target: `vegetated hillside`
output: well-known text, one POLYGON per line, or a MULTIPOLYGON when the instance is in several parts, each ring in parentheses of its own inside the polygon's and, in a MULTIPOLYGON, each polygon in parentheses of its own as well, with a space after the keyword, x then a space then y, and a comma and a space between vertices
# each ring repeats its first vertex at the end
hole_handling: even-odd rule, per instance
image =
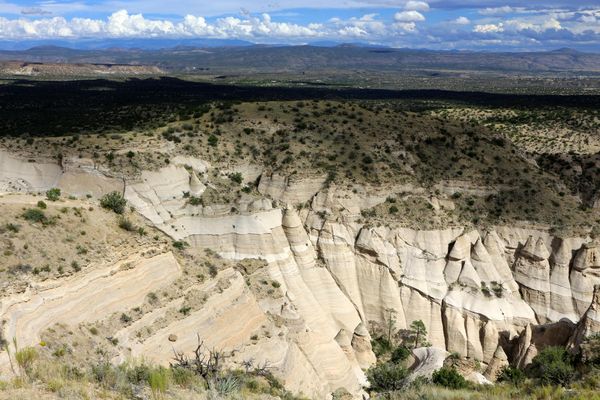
POLYGON ((596 54, 579 52, 567 49, 547 52, 512 53, 438 51, 347 46, 325 47, 303 46, 248 46, 207 48, 179 47, 156 50, 123 49, 111 50, 77 50, 51 46, 43 46, 24 51, 0 51, 0 59, 40 62, 135 64, 153 65, 172 71, 187 71, 208 69, 220 71, 259 71, 263 72, 284 71, 333 70, 356 70, 397 71, 419 69, 455 70, 468 71, 535 72, 599 72, 600 56, 596 54))
POLYGON ((45 77, 50 76, 55 78, 62 77, 89 77, 106 76, 110 75, 115 76, 157 75, 163 73, 158 67, 150 66, 123 65, 105 64, 80 64, 37 63, 10 61, 0 62, 0 75, 4 76, 31 77, 45 77))
MULTIPOLYGON (((387 100, 263 102, 217 102, 197 106, 172 104, 172 108, 128 104, 126 99, 120 99, 132 113, 124 113, 119 103, 101 112, 92 107, 73 115, 72 125, 94 111, 104 120, 118 122, 121 117, 129 121, 123 128, 133 131, 133 136, 107 133, 91 134, 96 128, 82 124, 78 135, 53 139, 32 137, 23 142, 4 140, 9 150, 53 149, 54 156, 74 151, 103 163, 118 163, 117 171, 134 175, 145 166, 155 168, 168 161, 168 155, 155 151, 172 145, 178 152, 222 164, 255 163, 283 176, 327 176, 327 182, 343 185, 364 184, 380 187, 392 187, 405 184, 425 188, 431 194, 452 194, 456 208, 440 212, 432 209, 427 201, 405 199, 408 213, 389 212, 401 205, 374 208, 370 213, 371 220, 388 223, 394 222, 428 228, 460 224, 492 224, 523 220, 545 224, 557 229, 590 227, 593 211, 581 207, 577 188, 569 187, 556 176, 538 168, 523 152, 501 133, 470 122, 431 112, 444 105, 424 102, 387 100), (134 163, 120 150, 124 147, 140 151, 134 163)), ((39 132, 58 130, 62 127, 49 125, 47 129, 38 128, 39 132)), ((111 133, 115 127, 103 126, 111 133)), ((31 122, 36 116, 26 114, 31 122)))
POLYGON ((558 107, 583 110, 600 108, 600 95, 582 95, 574 96, 526 94, 522 95, 456 91, 430 90, 398 90, 302 87, 268 87, 221 85, 193 82, 172 78, 140 79, 133 78, 122 81, 101 79, 68 81, 43 81, 21 80, 10 81, 3 85, 0 97, 0 135, 22 135, 39 136, 109 132, 119 133, 125 130, 162 127, 170 119, 180 114, 187 115, 194 112, 208 102, 215 101, 237 102, 242 101, 312 100, 316 99, 345 100, 406 100, 410 109, 419 109, 444 106, 446 102, 496 108, 518 108, 534 112, 550 107, 558 107))

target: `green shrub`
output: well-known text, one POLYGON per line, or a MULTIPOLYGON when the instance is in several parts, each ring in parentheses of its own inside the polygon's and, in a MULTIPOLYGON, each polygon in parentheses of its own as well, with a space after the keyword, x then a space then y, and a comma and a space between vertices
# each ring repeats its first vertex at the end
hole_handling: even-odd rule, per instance
POLYGON ((183 241, 173 241, 173 247, 174 247, 179 250, 184 250, 186 246, 187 248, 189 245, 187 242, 183 241))
POLYGON ((243 177, 241 173, 237 172, 229 175, 230 180, 235 183, 240 184, 243 182, 243 177))
POLYGON ((58 188, 52 188, 46 192, 46 196, 49 201, 58 201, 61 195, 61 190, 58 188))
POLYGON ((377 357, 380 357, 392 351, 393 347, 386 337, 381 336, 381 337, 376 338, 371 341, 371 344, 373 351, 377 357))
POLYGON ((192 385, 196 378, 194 371, 184 368, 175 366, 171 368, 171 374, 173 382, 177 385, 183 387, 189 387, 192 385))
POLYGON ((394 363, 383 363, 371 368, 367 371, 367 378, 371 386, 370 385, 371 390, 378 392, 382 392, 400 390, 404 386, 405 380, 409 373, 409 371, 404 367, 394 363))
POLYGON ((547 347, 534 357, 530 366, 529 373, 531 377, 539 379, 544 384, 552 384, 564 386, 571 382, 575 374, 575 370, 573 366, 573 357, 564 348, 557 346, 547 347))
POLYGON ((18 233, 20 230, 21 226, 16 224, 11 223, 7 223, 4 228, 9 231, 13 233, 18 233))
POLYGON ((404 361, 411 355, 411 351, 407 348, 404 346, 397 346, 393 351, 391 357, 391 361, 395 363, 398 363, 404 361))
POLYGON ((213 147, 216 147, 218 143, 218 139, 215 135, 211 134, 208 139, 208 144, 213 147))
POLYGON ((34 208, 30 209, 27 209, 22 215, 26 220, 35 223, 44 223, 47 219, 45 214, 42 210, 38 209, 32 209, 34 208))
POLYGON ((215 391, 219 394, 223 396, 227 396, 237 391, 240 387, 240 380, 236 377, 232 375, 227 375, 223 377, 218 377, 214 379, 210 382, 210 388, 215 391))
POLYGON ((433 373, 432 378, 432 382, 438 385, 451 389, 461 389, 466 388, 468 384, 464 377, 454 368, 448 367, 443 367, 433 373))
POLYGON ((196 206, 203 205, 203 201, 202 198, 194 196, 191 196, 188 201, 189 204, 193 206, 196 206))
POLYGON ((184 306, 179 309, 179 311, 180 313, 187 316, 188 315, 190 314, 191 309, 192 308, 188 306, 184 306))
POLYGON ((114 191, 103 196, 100 200, 100 204, 103 208, 111 210, 118 214, 123 214, 125 210, 126 204, 127 203, 121 193, 114 191))
POLYGON ((37 207, 41 209, 46 209, 47 207, 46 203, 45 202, 40 200, 39 202, 38 200, 37 207))
POLYGON ((526 377, 524 372, 520 369, 512 366, 506 366, 499 371, 497 378, 497 382, 504 382, 516 385, 522 384, 526 377))
POLYGON ((77 261, 72 261, 71 266, 74 270, 75 272, 79 272, 81 269, 81 267, 77 261))

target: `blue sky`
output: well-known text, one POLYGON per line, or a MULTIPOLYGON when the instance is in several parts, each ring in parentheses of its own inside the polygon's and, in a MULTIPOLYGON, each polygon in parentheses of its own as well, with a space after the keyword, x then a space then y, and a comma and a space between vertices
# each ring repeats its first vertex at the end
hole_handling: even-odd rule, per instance
POLYGON ((184 38, 242 39, 257 43, 278 43, 299 44, 323 41, 360 42, 398 47, 487 50, 491 49, 522 50, 541 50, 567 47, 600 51, 600 1, 576 0, 572 1, 554 0, 530 1, 414 0, 292 0, 240 1, 232 0, 210 1, 184 0, 53 0, 35 1, 0 0, 0 41, 51 40, 162 38, 184 38))

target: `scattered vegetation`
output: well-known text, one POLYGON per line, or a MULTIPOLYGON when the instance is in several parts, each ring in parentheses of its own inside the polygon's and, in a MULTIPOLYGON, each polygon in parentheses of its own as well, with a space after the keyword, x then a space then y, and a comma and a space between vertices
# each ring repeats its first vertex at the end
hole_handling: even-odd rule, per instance
POLYGON ((100 206, 106 209, 111 210, 117 214, 124 214, 127 202, 121 193, 114 191, 104 195, 100 200, 100 206))

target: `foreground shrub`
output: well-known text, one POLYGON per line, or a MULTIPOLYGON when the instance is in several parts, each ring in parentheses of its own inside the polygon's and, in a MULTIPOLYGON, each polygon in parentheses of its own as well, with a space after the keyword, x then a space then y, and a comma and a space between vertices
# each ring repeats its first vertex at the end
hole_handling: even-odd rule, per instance
POLYGON ((227 375, 222 377, 217 377, 210 381, 209 384, 210 389, 214 390, 219 394, 223 396, 227 396, 232 394, 237 391, 240 387, 240 382, 238 378, 232 375, 227 375))
POLYGON ((511 366, 507 366, 501 369, 497 377, 497 381, 500 382, 511 383, 509 384, 517 385, 522 384, 526 377, 525 374, 521 369, 511 366))
POLYGON ((150 371, 148 378, 148 383, 151 389, 154 398, 161 398, 165 393, 168 387, 169 377, 169 370, 160 366, 159 368, 150 371))
POLYGON ((461 389, 466 388, 468 384, 464 377, 454 368, 448 367, 443 367, 433 373, 432 378, 432 382, 436 384, 447 388, 454 389, 461 389))
POLYGON ((373 391, 382 392, 400 390, 404 386, 405 380, 409 373, 409 371, 404 367, 394 363, 383 363, 371 368, 367 372, 367 377, 373 391))
POLYGON ((15 359, 22 373, 29 376, 34 363, 38 356, 37 352, 35 348, 29 347, 24 348, 16 351, 15 355, 15 359))
POLYGON ((557 347, 548 347, 541 351, 538 355, 533 358, 529 371, 531 376, 538 379, 544 384, 552 384, 565 386, 571 382, 575 374, 572 356, 564 348, 556 346, 557 347))
POLYGON ((114 191, 103 196, 100 200, 100 204, 103 208, 111 210, 118 214, 123 214, 125 210, 126 204, 127 203, 121 193, 114 191))

